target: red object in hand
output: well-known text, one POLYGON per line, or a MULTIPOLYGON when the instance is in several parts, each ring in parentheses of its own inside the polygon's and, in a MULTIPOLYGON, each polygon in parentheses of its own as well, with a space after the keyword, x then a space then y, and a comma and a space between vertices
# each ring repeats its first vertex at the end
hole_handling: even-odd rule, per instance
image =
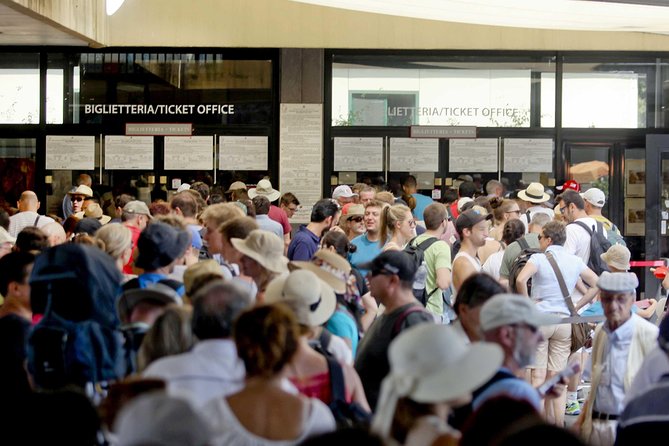
POLYGON ((653 273, 655 277, 661 280, 663 280, 669 271, 669 268, 665 266, 662 266, 654 268, 653 273))

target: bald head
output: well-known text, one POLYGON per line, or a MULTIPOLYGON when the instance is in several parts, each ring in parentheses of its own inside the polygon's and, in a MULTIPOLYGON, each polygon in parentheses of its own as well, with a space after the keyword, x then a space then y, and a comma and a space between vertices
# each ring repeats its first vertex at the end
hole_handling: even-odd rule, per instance
POLYGON ((80 174, 78 177, 77 181, 77 185, 85 185, 89 187, 92 187, 92 179, 90 175, 86 174, 80 174))
POLYGON ((64 228, 58 223, 54 221, 47 224, 39 228, 48 236, 49 246, 51 247, 65 243, 67 238, 64 228))
POLYGON ((39 209, 40 203, 36 195, 33 191, 27 190, 21 194, 19 201, 17 202, 19 212, 31 211, 35 212, 39 209))

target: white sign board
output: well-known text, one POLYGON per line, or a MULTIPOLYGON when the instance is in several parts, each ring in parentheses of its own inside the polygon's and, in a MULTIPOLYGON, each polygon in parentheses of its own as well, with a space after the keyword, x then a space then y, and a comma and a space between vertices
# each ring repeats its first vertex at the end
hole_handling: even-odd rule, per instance
POLYGON ((268 137, 264 136, 221 136, 219 139, 219 170, 257 170, 268 171, 268 137))
POLYGON ((194 136, 190 137, 166 136, 164 143, 164 170, 213 170, 213 140, 211 136, 194 136))
POLYGON ((498 168, 498 143, 497 139, 449 139, 449 172, 497 172, 498 168))
POLYGON ((154 154, 153 136, 133 136, 107 135, 105 138, 104 154, 105 164, 105 169, 148 170, 153 170, 154 154))
POLYGON ((312 205, 322 197, 322 155, 323 113, 322 104, 281 104, 280 111, 280 164, 279 168, 280 174, 279 190, 283 193, 288 192, 294 193, 303 205, 290 221, 297 223, 309 223, 312 205))
POLYGON ((340 137, 334 139, 334 171, 368 171, 377 172, 383 170, 383 138, 340 137))
POLYGON ((390 138, 389 170, 395 172, 437 172, 439 169, 439 139, 400 138, 390 138))
POLYGON ((46 169, 55 170, 95 170, 95 136, 78 136, 46 135, 46 169))
POLYGON ((504 138, 504 163, 503 172, 552 172, 553 166, 553 139, 524 139, 504 138))

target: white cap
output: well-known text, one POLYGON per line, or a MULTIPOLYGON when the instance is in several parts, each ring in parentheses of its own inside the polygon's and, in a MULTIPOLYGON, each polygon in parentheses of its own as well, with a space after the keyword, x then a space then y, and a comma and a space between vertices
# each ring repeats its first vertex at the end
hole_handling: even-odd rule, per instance
POLYGON ((188 183, 182 183, 179 187, 178 186, 177 193, 190 189, 190 184, 188 183))
POLYGON ((349 198, 354 197, 359 195, 355 193, 354 193, 351 188, 347 185, 340 185, 335 188, 332 195, 332 198, 336 199, 341 197, 342 198, 349 198))
POLYGON ((543 312, 537 309, 536 306, 529 297, 513 294, 497 294, 483 304, 480 314, 480 326, 483 331, 486 332, 498 327, 522 323, 535 327, 539 327, 545 325, 551 325, 560 323, 562 317, 557 315, 543 312))
POLYGON ((604 206, 606 199, 605 195, 603 191, 597 188, 590 188, 581 195, 583 199, 587 201, 592 205, 600 208, 604 206))

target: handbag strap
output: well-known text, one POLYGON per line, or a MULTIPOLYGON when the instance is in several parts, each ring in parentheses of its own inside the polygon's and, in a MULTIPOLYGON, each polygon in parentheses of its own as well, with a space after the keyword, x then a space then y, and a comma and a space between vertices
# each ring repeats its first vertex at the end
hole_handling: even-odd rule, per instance
POLYGON ((577 316, 578 314, 575 309, 573 302, 571 298, 562 274, 551 252, 545 252, 546 257, 549 263, 553 269, 559 284, 562 293, 566 304, 572 316, 577 316))

